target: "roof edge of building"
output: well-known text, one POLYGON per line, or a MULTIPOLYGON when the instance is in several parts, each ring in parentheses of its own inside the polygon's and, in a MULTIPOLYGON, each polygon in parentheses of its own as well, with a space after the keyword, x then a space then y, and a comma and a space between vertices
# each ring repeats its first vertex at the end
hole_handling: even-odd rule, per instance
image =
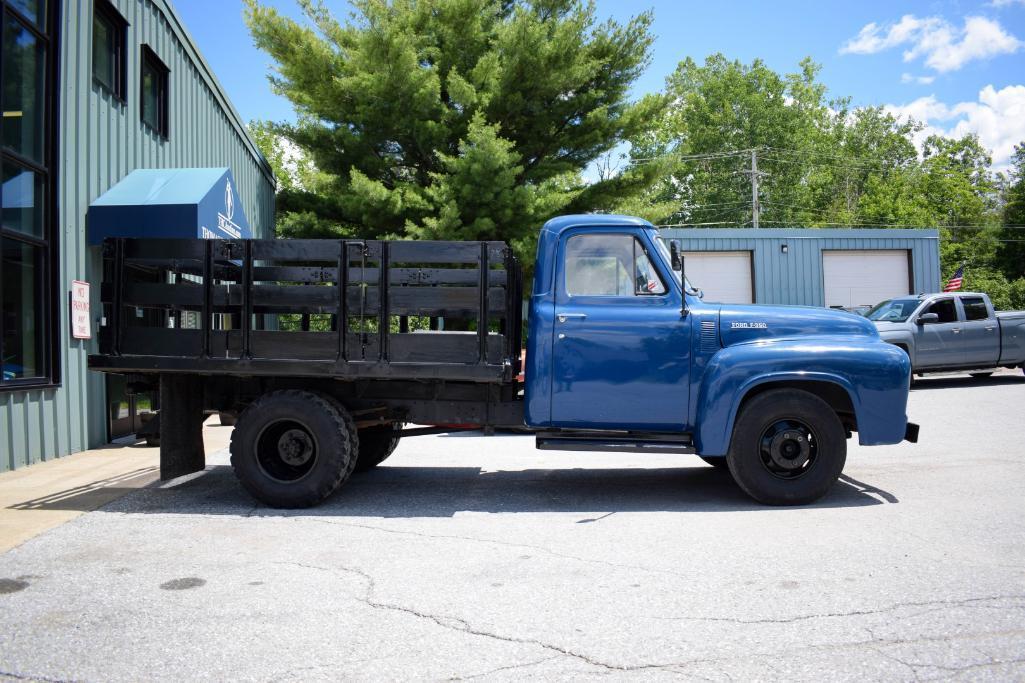
POLYGON ((738 239, 768 239, 777 238, 800 239, 849 238, 892 237, 926 239, 939 239, 939 233, 937 228, 813 228, 803 227, 781 228, 695 228, 659 227, 660 231, 679 236, 694 237, 712 237, 738 239))

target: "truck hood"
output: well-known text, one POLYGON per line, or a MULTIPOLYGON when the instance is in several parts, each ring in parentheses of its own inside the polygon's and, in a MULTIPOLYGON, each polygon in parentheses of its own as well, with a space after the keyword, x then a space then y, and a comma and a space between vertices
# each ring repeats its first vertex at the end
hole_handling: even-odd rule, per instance
POLYGON ((720 308, 720 338, 724 347, 757 340, 790 338, 812 336, 861 337, 867 340, 879 340, 879 334, 874 323, 853 313, 822 308, 799 306, 743 305, 725 304, 720 308))
POLYGON ((880 334, 881 335, 887 332, 893 332, 904 331, 908 329, 908 322, 878 321, 873 323, 880 334))

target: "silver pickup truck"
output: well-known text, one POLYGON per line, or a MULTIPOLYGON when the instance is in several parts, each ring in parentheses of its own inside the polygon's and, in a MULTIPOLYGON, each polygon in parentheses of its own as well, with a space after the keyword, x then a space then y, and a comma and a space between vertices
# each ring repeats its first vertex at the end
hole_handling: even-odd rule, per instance
POLYGON ((901 297, 883 301, 864 315, 874 322, 883 340, 899 346, 910 356, 914 373, 946 371, 967 371, 978 377, 988 376, 997 367, 1025 367, 1025 311, 995 312, 989 297, 982 293, 960 292, 901 297))

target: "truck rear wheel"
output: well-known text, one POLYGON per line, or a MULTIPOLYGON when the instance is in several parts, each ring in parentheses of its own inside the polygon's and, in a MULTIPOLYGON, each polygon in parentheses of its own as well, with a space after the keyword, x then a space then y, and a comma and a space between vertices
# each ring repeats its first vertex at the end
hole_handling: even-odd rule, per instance
POLYGON ((742 490, 757 501, 770 505, 798 505, 810 503, 822 497, 836 481, 843 469, 846 457, 846 434, 842 423, 831 407, 820 398, 808 392, 794 389, 776 389, 760 394, 746 404, 736 421, 728 454, 726 459, 732 476, 742 490))
POLYGON ((283 508, 302 508, 318 504, 331 494, 348 478, 356 457, 356 448, 349 435, 344 408, 320 395, 308 391, 286 390, 268 393, 251 404, 239 417, 231 438, 231 463, 243 487, 254 497, 269 506, 283 508))
POLYGON ((402 423, 393 423, 388 425, 369 427, 359 431, 359 454, 355 466, 355 472, 362 472, 368 471, 376 467, 391 455, 397 446, 399 441, 398 433, 402 428, 402 423))

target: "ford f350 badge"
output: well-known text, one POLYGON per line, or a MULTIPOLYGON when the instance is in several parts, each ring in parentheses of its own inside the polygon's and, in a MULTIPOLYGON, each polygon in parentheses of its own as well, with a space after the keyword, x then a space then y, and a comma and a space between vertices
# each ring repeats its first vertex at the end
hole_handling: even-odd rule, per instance
POLYGON ((766 329, 768 324, 764 322, 731 322, 731 329, 766 329))

